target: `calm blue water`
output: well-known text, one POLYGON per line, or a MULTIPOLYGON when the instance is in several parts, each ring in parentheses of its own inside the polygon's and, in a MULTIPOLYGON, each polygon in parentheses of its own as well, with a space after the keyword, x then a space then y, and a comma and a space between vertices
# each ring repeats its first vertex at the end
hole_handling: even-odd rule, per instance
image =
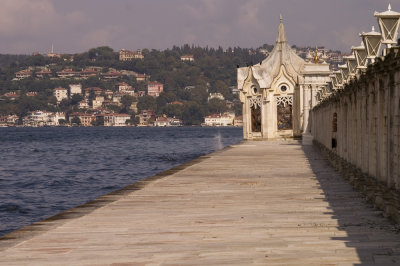
POLYGON ((101 127, 85 128, 0 128, 0 236, 21 227, 43 219, 58 213, 66 209, 76 206, 137 181, 196 158, 240 141, 242 137, 242 128, 206 128, 194 127, 172 128, 107 128, 101 127))

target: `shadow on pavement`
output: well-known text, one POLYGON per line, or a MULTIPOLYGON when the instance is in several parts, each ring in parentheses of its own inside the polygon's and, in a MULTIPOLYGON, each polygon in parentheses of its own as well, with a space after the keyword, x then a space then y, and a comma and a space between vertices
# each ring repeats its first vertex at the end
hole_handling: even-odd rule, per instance
POLYGON ((354 265, 400 265, 400 235, 397 227, 384 217, 381 212, 368 205, 364 198, 358 192, 354 191, 351 185, 337 172, 314 146, 301 146, 319 183, 320 187, 324 192, 325 199, 329 204, 332 217, 338 221, 338 229, 347 233, 347 237, 341 238, 331 238, 334 240, 340 240, 345 241, 347 246, 355 249, 360 259, 361 263, 354 265))

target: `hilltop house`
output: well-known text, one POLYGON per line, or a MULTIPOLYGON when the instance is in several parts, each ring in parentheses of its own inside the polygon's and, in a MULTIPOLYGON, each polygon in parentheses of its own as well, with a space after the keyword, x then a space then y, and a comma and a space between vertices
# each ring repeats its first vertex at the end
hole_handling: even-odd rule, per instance
POLYGON ((55 88, 53 93, 56 98, 57 98, 57 102, 59 103, 60 102, 64 99, 68 99, 68 90, 66 88, 58 87, 56 88, 55 88))
POLYGON ((147 94, 150 96, 154 97, 158 97, 163 90, 163 84, 156 81, 152 82, 149 82, 147 86, 147 94))
POLYGON ((143 59, 144 57, 141 50, 137 50, 136 52, 127 50, 125 49, 121 49, 119 53, 119 60, 122 61, 130 61, 134 59, 143 59))
POLYGON ((82 94, 82 85, 80 84, 71 84, 69 85, 70 91, 70 96, 74 95, 75 94, 82 94))
POLYGON ((181 61, 185 61, 192 62, 194 61, 194 56, 192 55, 185 55, 181 56, 181 61))
POLYGON ((22 70, 15 73, 15 79, 13 80, 20 80, 31 77, 33 73, 32 72, 31 70, 27 69, 23 70, 22 70))

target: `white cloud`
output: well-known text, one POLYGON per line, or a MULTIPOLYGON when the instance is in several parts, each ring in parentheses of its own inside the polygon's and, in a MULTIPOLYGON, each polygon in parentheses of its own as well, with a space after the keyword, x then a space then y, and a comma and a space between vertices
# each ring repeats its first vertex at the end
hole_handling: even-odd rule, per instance
POLYGON ((80 42, 83 46, 88 47, 109 46, 110 46, 120 37, 118 36, 123 36, 123 34, 119 27, 114 26, 110 25, 103 28, 97 29, 92 31, 85 34, 80 42))
POLYGON ((334 45, 330 44, 329 46, 328 44, 325 46, 332 47, 341 47, 342 51, 345 52, 350 52, 351 46, 356 46, 360 45, 361 41, 361 39, 359 36, 360 30, 358 27, 350 26, 348 27, 342 29, 342 30, 334 32, 334 45))
POLYGON ((0 38, 4 41, 3 48, 6 48, 8 53, 13 53, 18 52, 29 53, 38 49, 48 49, 39 44, 47 41, 49 48, 52 41, 59 38, 59 33, 68 30, 84 23, 87 19, 81 11, 75 11, 64 14, 57 11, 51 0, 2 0, 0 11, 0 38))

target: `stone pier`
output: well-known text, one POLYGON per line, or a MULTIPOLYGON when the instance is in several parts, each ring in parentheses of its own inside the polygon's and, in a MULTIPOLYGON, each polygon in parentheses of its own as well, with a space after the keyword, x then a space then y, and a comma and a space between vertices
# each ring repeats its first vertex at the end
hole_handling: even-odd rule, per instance
POLYGON ((0 239, 0 265, 212 265, 400 265, 400 235, 396 227, 383 217, 382 213, 367 205, 364 200, 327 162, 313 146, 302 146, 298 142, 270 141, 249 141, 206 156, 130 186, 48 219, 14 232, 0 239))

